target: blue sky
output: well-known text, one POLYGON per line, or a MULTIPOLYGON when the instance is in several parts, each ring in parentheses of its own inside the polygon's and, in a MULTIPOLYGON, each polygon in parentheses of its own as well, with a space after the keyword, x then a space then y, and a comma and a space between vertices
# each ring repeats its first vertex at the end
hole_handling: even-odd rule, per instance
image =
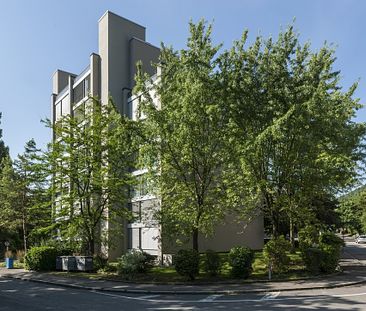
MULTIPOLYGON (((191 18, 195 21, 204 18, 214 23, 213 36, 215 42, 224 44, 224 48, 230 46, 233 40, 239 39, 244 29, 248 29, 251 41, 258 33, 266 37, 271 35, 276 36, 280 29, 284 28, 296 18, 295 27, 299 33, 301 41, 310 41, 314 49, 320 48, 324 41, 336 44, 336 66, 342 73, 342 86, 347 87, 360 78, 360 85, 356 95, 366 104, 366 37, 364 33, 366 26, 366 1, 360 0, 247 0, 187 0, 183 1, 175 0, 113 0, 30 0, 0 0, 0 87, 1 93, 0 110, 3 114, 1 126, 5 142, 9 147, 13 157, 22 152, 25 142, 31 138, 35 139, 40 146, 44 146, 50 139, 50 131, 41 124, 40 120, 50 115, 51 75, 57 68, 76 73, 80 72, 88 63, 89 55, 93 52, 97 52, 97 21, 106 10, 110 10, 120 15, 147 27, 147 41, 159 46, 162 41, 178 49, 184 47, 188 33, 188 23, 191 18)), ((366 109, 361 109, 356 117, 357 121, 366 121, 366 109)))

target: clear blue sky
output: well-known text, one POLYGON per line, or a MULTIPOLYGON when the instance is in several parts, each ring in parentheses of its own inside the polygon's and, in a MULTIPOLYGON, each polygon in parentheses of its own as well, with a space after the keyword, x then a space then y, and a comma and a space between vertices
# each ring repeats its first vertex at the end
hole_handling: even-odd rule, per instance
MULTIPOLYGON (((281 27, 286 27, 296 17, 295 26, 299 33, 302 41, 311 41, 314 49, 319 48, 325 40, 337 46, 336 54, 337 58, 336 68, 342 71, 342 85, 348 87, 354 80, 361 79, 357 96, 366 104, 366 33, 366 1, 360 0, 247 0, 183 0, 129 0, 61 0, 0 0, 0 89, 1 93, 0 110, 3 114, 2 125, 5 143, 9 146, 13 157, 23 151, 24 143, 31 138, 35 139, 40 146, 44 146, 50 139, 50 132, 39 121, 50 115, 51 77, 56 68, 78 73, 88 64, 89 56, 92 52, 97 52, 97 21, 106 10, 110 10, 120 15, 147 27, 147 41, 159 46, 161 41, 181 49, 185 44, 188 32, 188 23, 191 18, 194 22, 201 18, 214 22, 214 41, 224 43, 224 47, 229 47, 234 39, 239 39, 243 30, 249 29, 250 40, 258 34, 265 36, 276 35, 281 27)), ((358 112, 357 121, 366 121, 366 108, 358 112)))

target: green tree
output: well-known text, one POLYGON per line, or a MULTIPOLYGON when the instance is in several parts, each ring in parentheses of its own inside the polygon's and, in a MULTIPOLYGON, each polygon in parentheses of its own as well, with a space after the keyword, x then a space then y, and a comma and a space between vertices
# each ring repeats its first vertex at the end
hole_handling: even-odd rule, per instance
POLYGON ((217 52, 221 46, 214 46, 211 41, 211 26, 206 27, 204 20, 196 24, 190 23, 190 34, 186 49, 178 51, 162 46, 160 60, 161 75, 150 84, 148 78, 139 74, 137 78, 137 86, 134 91, 140 97, 139 106, 140 112, 147 117, 141 122, 147 139, 141 145, 141 165, 148 169, 152 182, 151 191, 155 192, 161 197, 162 203, 160 217, 163 227, 163 236, 191 236, 193 249, 198 250, 198 234, 208 235, 213 232, 214 225, 224 218, 227 207, 227 194, 224 178, 227 155, 226 127, 228 114, 223 96, 221 76, 217 68, 217 52), (156 106, 156 98, 160 100, 156 106))
MULTIPOLYGON (((9 148, 7 147, 2 139, 2 129, 0 129, 0 173, 1 171, 3 160, 9 156, 9 148)), ((0 115, 0 119, 1 121, 2 114, 1 112, 0 115)))
POLYGON ((47 194, 47 180, 40 161, 40 150, 37 148, 34 139, 26 143, 24 153, 19 155, 13 163, 8 156, 5 161, 0 181, 0 200, 2 207, 0 225, 1 227, 15 230, 19 230, 22 234, 24 251, 28 251, 30 239, 34 241, 38 239, 40 230, 50 225, 51 221, 51 211, 47 194))
POLYGON ((85 109, 77 116, 67 115, 54 124, 47 123, 53 128, 55 137, 47 154, 53 181, 52 192, 54 203, 53 215, 63 240, 73 242, 81 241, 87 253, 93 255, 96 251, 94 246, 111 241, 113 236, 111 227, 118 221, 122 223, 129 215, 126 205, 128 197, 128 188, 132 183, 133 179, 129 172, 134 151, 134 122, 120 115, 111 101, 105 104, 91 97, 85 104, 85 109), (108 220, 109 228, 103 228, 103 224, 108 220))
POLYGON ((277 40, 258 37, 252 45, 246 48, 247 32, 245 32, 241 40, 235 43, 233 48, 222 56, 220 67, 224 76, 227 103, 231 114, 231 135, 235 147, 234 160, 238 165, 239 172, 233 175, 248 198, 256 198, 249 203, 261 208, 270 221, 273 235, 278 237, 281 220, 288 218, 292 238, 296 223, 307 214, 313 198, 326 195, 333 195, 342 188, 351 185, 357 176, 358 161, 363 159, 361 139, 365 136, 365 124, 353 121, 356 112, 361 106, 358 100, 353 98, 357 83, 344 93, 340 85, 340 72, 333 69, 335 58, 333 49, 326 45, 316 52, 311 51, 310 44, 301 45, 296 34, 290 26, 286 31, 280 33, 277 40))
POLYGON ((344 195, 340 199, 340 203, 337 211, 340 216, 342 229, 352 233, 362 233, 366 231, 366 189, 364 185, 344 195))

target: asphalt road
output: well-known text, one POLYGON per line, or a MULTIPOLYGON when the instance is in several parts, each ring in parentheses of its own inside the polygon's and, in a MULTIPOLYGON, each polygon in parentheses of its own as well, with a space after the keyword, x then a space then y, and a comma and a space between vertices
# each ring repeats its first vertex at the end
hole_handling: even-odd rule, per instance
POLYGON ((348 287, 329 290, 305 291, 281 293, 254 294, 223 296, 215 295, 206 296, 196 295, 178 295, 172 296, 150 295, 131 295, 77 290, 10 279, 0 279, 0 310, 16 311, 21 310, 35 311, 42 310, 101 310, 105 311, 124 310, 230 310, 353 310, 366 310, 366 286, 348 287))
MULTIPOLYGON (((215 295, 138 295, 80 290, 23 281, 12 279, 0 278, 0 310, 9 310, 13 311, 24 310, 75 310, 79 311, 86 310, 118 311, 127 310, 213 310, 314 310, 366 310, 366 285, 355 286, 324 290, 314 290, 283 292, 273 292, 257 294, 229 295, 230 296, 215 295)), ((357 245, 350 242, 346 248, 347 256, 361 261, 366 260, 366 245, 357 245)))

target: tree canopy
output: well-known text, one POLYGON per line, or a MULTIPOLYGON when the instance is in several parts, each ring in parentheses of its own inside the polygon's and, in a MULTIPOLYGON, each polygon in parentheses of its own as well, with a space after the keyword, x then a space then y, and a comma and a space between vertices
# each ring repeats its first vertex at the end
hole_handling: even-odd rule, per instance
MULTIPOLYGON (((288 223, 292 241, 297 226, 302 226, 304 215, 322 217, 313 207, 323 208, 330 205, 314 204, 333 200, 339 191, 354 184, 358 177, 358 168, 364 157, 365 124, 354 121, 355 114, 362 106, 354 96, 357 82, 344 92, 340 84, 340 71, 334 70, 335 51, 326 44, 317 51, 312 51, 310 43, 302 44, 292 26, 281 32, 277 39, 259 37, 249 46, 247 42, 248 32, 227 51, 220 53, 220 46, 213 46, 211 42, 211 24, 205 29, 205 22, 201 21, 195 25, 190 23, 190 36, 185 50, 176 51, 163 45, 158 67, 162 70, 158 80, 151 81, 139 74, 135 91, 140 98, 140 109, 146 117, 143 122, 149 141, 143 145, 144 163, 154 175, 162 200, 162 223, 172 222, 175 229, 180 228, 197 236, 198 231, 206 234, 212 231, 214 224, 224 217, 228 206, 233 211, 241 208, 243 215, 248 216, 248 211, 261 210, 270 223, 274 236, 281 233, 280 226, 284 221, 288 223)), ((193 247, 198 248, 195 241, 193 247)))
POLYGON ((52 192, 54 203, 53 215, 59 229, 59 234, 62 239, 71 243, 81 244, 81 248, 91 255, 95 253, 95 244, 107 246, 111 239, 113 223, 127 218, 129 213, 126 207, 128 196, 128 188, 132 182, 132 177, 129 171, 134 152, 134 126, 133 122, 119 114, 112 102, 103 104, 95 98, 91 98, 86 102, 83 117, 70 115, 63 116, 60 121, 49 125, 53 130, 55 137, 47 154, 47 158, 52 176, 52 192), (107 229, 103 229, 99 226, 108 220, 109 224, 107 229))
POLYGON ((149 85, 142 75, 138 76, 136 91, 146 94, 141 98, 139 109, 146 117, 142 123, 145 133, 146 141, 142 144, 140 154, 143 160, 143 166, 148 165, 149 171, 153 176, 155 183, 155 189, 164 202, 160 215, 166 231, 191 236, 194 249, 198 249, 198 233, 206 235, 213 232, 214 225, 223 219, 227 208, 226 191, 224 181, 224 168, 228 157, 226 143, 228 117, 222 90, 220 73, 216 69, 218 65, 217 54, 220 46, 214 46, 211 41, 211 26, 205 28, 205 23, 202 21, 195 25, 191 22, 190 27, 191 35, 187 43, 187 49, 176 51, 162 45, 160 61, 162 65, 161 74, 157 80, 153 82, 153 95, 148 91, 149 85), (155 102, 154 96, 158 97, 159 105, 155 102))

